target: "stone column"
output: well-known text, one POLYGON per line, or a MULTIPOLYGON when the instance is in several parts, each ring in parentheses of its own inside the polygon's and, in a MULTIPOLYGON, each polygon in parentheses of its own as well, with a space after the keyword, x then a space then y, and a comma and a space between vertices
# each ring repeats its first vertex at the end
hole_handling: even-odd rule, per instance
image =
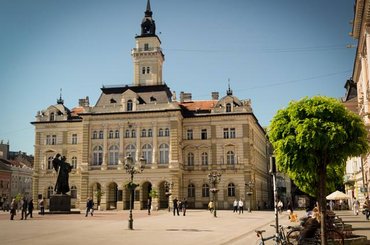
POLYGON ((159 160, 158 153, 158 138, 157 125, 154 124, 153 127, 153 146, 152 163, 152 168, 154 169, 158 168, 158 158, 159 160))

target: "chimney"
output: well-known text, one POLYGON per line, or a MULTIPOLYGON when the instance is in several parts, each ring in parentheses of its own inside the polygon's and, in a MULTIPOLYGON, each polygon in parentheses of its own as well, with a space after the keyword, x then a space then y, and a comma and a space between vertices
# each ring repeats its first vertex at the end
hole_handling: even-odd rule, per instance
POLYGON ((211 94, 212 100, 219 100, 219 92, 212 92, 211 94))
POLYGON ((190 93, 186 93, 182 91, 180 93, 180 103, 187 102, 193 101, 192 100, 192 94, 190 93))
POLYGON ((89 98, 87 95, 86 98, 82 99, 79 99, 79 106, 84 107, 88 107, 89 105, 89 98))

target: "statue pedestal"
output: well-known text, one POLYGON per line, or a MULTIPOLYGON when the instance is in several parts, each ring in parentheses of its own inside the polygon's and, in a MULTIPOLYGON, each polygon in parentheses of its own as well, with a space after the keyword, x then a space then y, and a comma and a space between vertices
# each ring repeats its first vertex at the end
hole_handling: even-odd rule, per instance
POLYGON ((56 194, 50 197, 50 205, 49 209, 51 213, 55 212, 58 213, 62 213, 60 212, 66 213, 70 213, 71 211, 71 197, 68 195, 58 194, 56 194))

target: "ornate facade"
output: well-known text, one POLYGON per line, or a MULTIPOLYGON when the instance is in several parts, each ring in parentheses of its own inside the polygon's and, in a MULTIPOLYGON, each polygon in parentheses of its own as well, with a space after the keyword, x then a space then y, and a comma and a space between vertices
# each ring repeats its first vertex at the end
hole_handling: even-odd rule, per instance
POLYGON ((71 196, 75 207, 84 209, 87 196, 93 197, 102 209, 129 209, 129 193, 126 186, 130 177, 125 171, 124 167, 126 156, 131 156, 135 162, 145 158, 145 167, 143 172, 134 176, 134 182, 140 185, 135 192, 134 205, 136 209, 146 208, 150 190, 156 190, 158 194, 157 208, 167 208, 173 198, 187 199, 190 208, 205 208, 211 197, 208 175, 211 171, 218 171, 221 175, 221 182, 216 186, 219 190, 217 198, 218 208, 230 208, 235 198, 243 198, 247 207, 252 202, 252 208, 262 207, 269 202, 268 194, 271 188, 268 167, 267 139, 264 131, 253 113, 250 100, 240 100, 228 89, 224 97, 220 98, 218 92, 213 92, 210 100, 203 101, 192 100, 190 93, 180 93, 178 100, 161 78, 164 59, 159 38, 155 32, 155 23, 152 16, 149 0, 141 26, 141 35, 135 37, 136 45, 131 54, 134 65, 134 81, 132 85, 112 86, 102 86, 100 97, 94 106, 90 106, 88 97, 79 100, 79 106, 70 110, 64 106, 62 98, 57 99, 57 104, 37 113, 36 118, 32 123, 35 127, 35 155, 33 185, 33 196, 35 200, 42 196, 47 198, 52 194, 56 179, 56 175, 51 163, 53 156, 58 153, 64 155, 74 168, 70 174, 71 196), (250 181, 254 184, 251 191, 248 186, 250 181), (172 183, 170 191, 166 183, 172 183))
MULTIPOLYGON (((345 99, 345 105, 353 111, 359 114, 368 130, 370 129, 370 89, 369 76, 370 72, 369 68, 370 38, 370 31, 369 27, 370 19, 370 2, 363 0, 355 0, 353 27, 351 34, 353 38, 358 39, 358 44, 353 69, 352 78, 346 82, 345 88, 348 90, 345 99)), ((369 196, 370 166, 370 155, 367 154, 360 157, 352 158, 347 161, 346 174, 344 178, 347 193, 353 197, 356 197, 361 203, 361 207, 366 196, 369 196)))

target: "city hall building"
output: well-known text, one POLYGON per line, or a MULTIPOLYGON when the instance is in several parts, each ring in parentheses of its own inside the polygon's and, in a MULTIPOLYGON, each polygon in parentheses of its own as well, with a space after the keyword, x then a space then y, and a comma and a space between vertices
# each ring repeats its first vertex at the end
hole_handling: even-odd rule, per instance
POLYGON ((88 97, 79 100, 79 105, 72 109, 67 109, 61 96, 56 103, 37 113, 34 124, 35 130, 35 154, 33 181, 33 199, 46 198, 46 204, 54 191, 57 173, 53 170, 52 159, 58 153, 64 156, 73 167, 69 177, 70 193, 73 207, 85 209, 87 197, 92 197, 102 210, 117 209, 128 209, 130 197, 127 185, 131 179, 124 167, 129 155, 136 164, 144 164, 143 172, 134 175, 134 182, 139 185, 134 192, 134 209, 145 209, 148 199, 152 197, 154 207, 167 208, 175 197, 180 200, 186 199, 190 208, 205 208, 212 197, 212 185, 209 181, 208 174, 214 171, 222 175, 217 186, 217 207, 221 209, 229 209, 235 199, 243 199, 248 209, 250 202, 253 209, 262 208, 268 203, 271 184, 268 172, 268 142, 266 134, 253 113, 250 100, 242 100, 234 96, 230 87, 220 96, 218 92, 211 92, 209 100, 193 100, 191 94, 182 92, 177 97, 163 81, 162 72, 164 57, 161 47, 161 41, 157 35, 149 0, 141 26, 141 34, 135 37, 136 44, 131 53, 134 66, 133 84, 118 86, 103 86, 98 100, 95 105, 90 105, 88 97), (156 193, 157 197, 150 195, 151 191, 156 193))

